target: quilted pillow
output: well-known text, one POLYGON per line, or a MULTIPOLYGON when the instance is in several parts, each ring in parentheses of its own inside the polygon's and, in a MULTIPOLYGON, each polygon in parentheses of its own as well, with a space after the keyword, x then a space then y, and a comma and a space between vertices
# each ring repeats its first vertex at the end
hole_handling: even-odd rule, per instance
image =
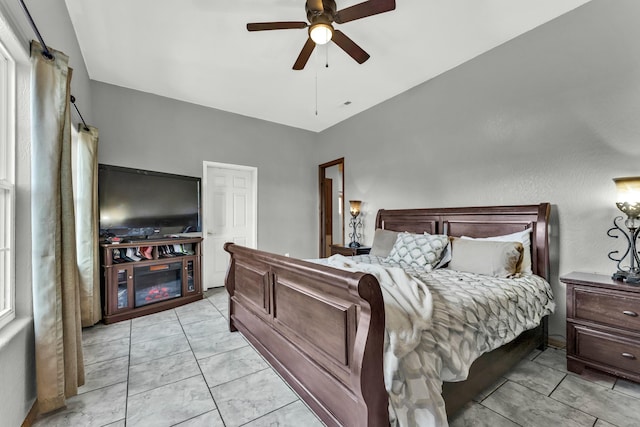
POLYGON ((435 269, 442 268, 446 267, 449 262, 450 262, 451 258, 451 237, 449 237, 449 240, 443 252, 439 262, 434 267, 435 269))
POLYGON ((523 246, 521 242, 509 242, 452 238, 452 258, 448 267, 449 269, 506 278, 514 276, 519 271, 520 263, 522 262, 523 246))
POLYGON ((418 234, 404 233, 399 233, 389 255, 385 260, 389 262, 401 263, 425 268, 430 270, 439 263, 444 250, 449 242, 448 237, 444 235, 418 234))

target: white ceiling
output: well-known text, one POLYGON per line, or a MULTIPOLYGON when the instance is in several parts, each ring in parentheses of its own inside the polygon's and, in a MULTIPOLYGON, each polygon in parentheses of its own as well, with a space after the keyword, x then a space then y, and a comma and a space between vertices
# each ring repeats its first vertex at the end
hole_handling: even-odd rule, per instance
MULTIPOLYGON (((247 32, 246 22, 306 21, 305 0, 66 0, 67 5, 91 79, 316 132, 321 131, 438 75, 587 2, 589 0, 396 0, 396 10, 336 26, 372 56, 361 66, 334 44, 317 47, 303 71, 293 71, 292 66, 307 38, 307 29, 247 32)), ((361 2, 361 0, 336 0, 338 10, 361 2)))

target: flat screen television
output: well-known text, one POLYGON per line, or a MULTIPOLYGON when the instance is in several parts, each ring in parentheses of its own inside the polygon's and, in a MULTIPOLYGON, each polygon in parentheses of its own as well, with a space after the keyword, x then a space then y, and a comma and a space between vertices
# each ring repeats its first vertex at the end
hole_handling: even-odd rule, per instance
POLYGON ((154 238, 172 234, 201 231, 200 212, 200 178, 101 164, 98 168, 99 225, 101 236, 114 236, 128 238, 154 238))

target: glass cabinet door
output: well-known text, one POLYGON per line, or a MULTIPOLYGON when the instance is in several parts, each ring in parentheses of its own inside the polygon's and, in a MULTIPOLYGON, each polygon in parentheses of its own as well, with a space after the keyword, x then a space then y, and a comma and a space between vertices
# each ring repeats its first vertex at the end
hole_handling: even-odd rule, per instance
POLYGON ((184 266, 185 272, 186 292, 190 293, 196 291, 195 272, 195 262, 192 258, 188 260, 185 260, 184 266))
POLYGON ((116 281, 117 285, 116 292, 117 292, 115 302, 116 300, 116 308, 117 310, 129 308, 129 298, 132 287, 133 275, 133 271, 131 265, 126 267, 116 267, 116 281))

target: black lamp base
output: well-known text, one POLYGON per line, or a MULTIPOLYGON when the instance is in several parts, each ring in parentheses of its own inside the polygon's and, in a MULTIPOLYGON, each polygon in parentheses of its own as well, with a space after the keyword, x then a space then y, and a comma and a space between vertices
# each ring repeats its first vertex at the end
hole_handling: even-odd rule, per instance
POLYGON ((640 285, 640 275, 639 273, 623 271, 617 271, 612 275, 612 279, 619 281, 623 281, 631 285, 640 285))
POLYGON ((354 241, 352 242, 348 245, 351 248, 358 248, 362 245, 359 243, 354 241))

